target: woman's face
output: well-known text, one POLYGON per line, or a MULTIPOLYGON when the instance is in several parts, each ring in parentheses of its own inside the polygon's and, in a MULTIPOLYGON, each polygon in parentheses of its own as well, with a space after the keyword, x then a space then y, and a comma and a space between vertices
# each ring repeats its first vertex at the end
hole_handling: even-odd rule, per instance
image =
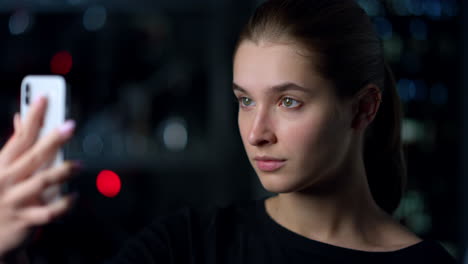
POLYGON ((295 46, 269 43, 256 44, 245 40, 239 47, 234 59, 233 86, 234 92, 239 101, 238 123, 243 143, 249 159, 265 188, 272 192, 281 193, 305 190, 315 184, 331 177, 342 168, 345 160, 349 157, 352 134, 352 112, 350 103, 338 100, 336 96, 331 82, 321 77, 314 69, 314 56, 303 56, 295 46))

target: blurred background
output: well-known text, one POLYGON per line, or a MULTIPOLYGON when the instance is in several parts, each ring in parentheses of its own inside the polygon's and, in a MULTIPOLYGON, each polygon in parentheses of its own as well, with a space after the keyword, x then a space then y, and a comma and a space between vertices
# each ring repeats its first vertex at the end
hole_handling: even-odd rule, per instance
MULTIPOLYGON (((0 114, 0 146, 12 133, 12 115, 19 110, 19 90, 22 78, 29 74, 61 74, 67 79, 70 103, 69 114, 78 124, 76 135, 66 149, 66 157, 83 161, 85 168, 69 187, 80 192, 80 198, 74 210, 59 221, 36 230, 25 246, 33 263, 101 263, 114 254, 126 239, 157 217, 184 206, 201 207, 210 205, 221 206, 234 201, 259 198, 269 195, 260 185, 245 156, 237 127, 237 103, 232 93, 232 54, 237 35, 249 15, 261 1, 247 0, 112 0, 0 0, 0 103, 2 107, 0 114)), ((372 18, 384 44, 386 56, 396 74, 400 96, 404 104, 405 116, 402 132, 407 156, 409 181, 408 190, 396 214, 397 218, 420 236, 439 241, 457 258, 462 259, 467 232, 465 223, 468 219, 464 210, 468 196, 464 190, 468 187, 466 159, 468 155, 468 141, 463 138, 468 132, 468 93, 464 91, 468 81, 462 70, 468 68, 465 34, 468 23, 465 18, 466 4, 459 0, 357 0, 372 18)))

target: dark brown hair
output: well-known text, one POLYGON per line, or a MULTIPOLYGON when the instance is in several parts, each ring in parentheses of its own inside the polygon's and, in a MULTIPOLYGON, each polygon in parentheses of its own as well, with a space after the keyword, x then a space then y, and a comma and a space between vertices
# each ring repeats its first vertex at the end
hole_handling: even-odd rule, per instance
POLYGON ((376 84, 382 92, 382 103, 378 113, 371 126, 367 129, 364 146, 364 159, 369 186, 374 199, 380 207, 390 214, 398 207, 404 188, 406 180, 406 169, 402 151, 401 130, 402 109, 392 72, 384 60, 382 44, 370 19, 360 6, 353 0, 269 0, 257 8, 240 35, 237 48, 242 41, 248 40, 257 43, 261 41, 272 42, 281 42, 288 41, 301 47, 310 52, 319 54, 320 61, 316 66, 320 74, 334 83, 337 95, 341 98, 348 98, 353 96, 368 84, 376 84))

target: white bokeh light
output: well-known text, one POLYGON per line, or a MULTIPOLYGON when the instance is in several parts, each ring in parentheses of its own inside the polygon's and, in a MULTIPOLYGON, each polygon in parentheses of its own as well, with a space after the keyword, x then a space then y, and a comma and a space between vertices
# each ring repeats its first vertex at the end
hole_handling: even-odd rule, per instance
POLYGON ((20 10, 15 12, 10 16, 9 23, 9 30, 12 35, 19 35, 26 32, 30 26, 31 22, 31 17, 29 13, 23 10, 20 10))
POLYGON ((185 149, 188 141, 188 132, 184 121, 180 119, 169 119, 163 129, 163 141, 166 148, 172 151, 179 151, 185 149))
POLYGON ((92 6, 94 7, 89 7, 85 12, 83 16, 83 25, 87 31, 95 31, 99 30, 105 25, 107 18, 107 9, 101 6, 92 6))

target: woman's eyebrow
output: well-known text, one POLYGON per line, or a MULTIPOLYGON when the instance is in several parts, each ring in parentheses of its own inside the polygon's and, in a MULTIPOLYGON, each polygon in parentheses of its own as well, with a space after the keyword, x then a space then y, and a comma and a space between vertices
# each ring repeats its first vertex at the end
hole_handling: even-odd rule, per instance
POLYGON ((243 93, 247 93, 247 91, 245 89, 233 82, 233 91, 237 91, 235 90, 239 91, 243 93))
POLYGON ((274 86, 270 89, 274 91, 272 92, 279 93, 292 90, 300 91, 306 93, 310 93, 310 90, 306 88, 291 82, 288 82, 274 86))
MULTIPOLYGON (((300 91, 306 93, 310 93, 310 90, 306 88, 291 82, 287 82, 285 83, 279 84, 271 87, 270 89, 272 93, 279 93, 287 91, 294 90, 300 91)), ((233 83, 233 90, 235 91, 237 90, 244 93, 248 93, 245 89, 235 83, 233 83)))

